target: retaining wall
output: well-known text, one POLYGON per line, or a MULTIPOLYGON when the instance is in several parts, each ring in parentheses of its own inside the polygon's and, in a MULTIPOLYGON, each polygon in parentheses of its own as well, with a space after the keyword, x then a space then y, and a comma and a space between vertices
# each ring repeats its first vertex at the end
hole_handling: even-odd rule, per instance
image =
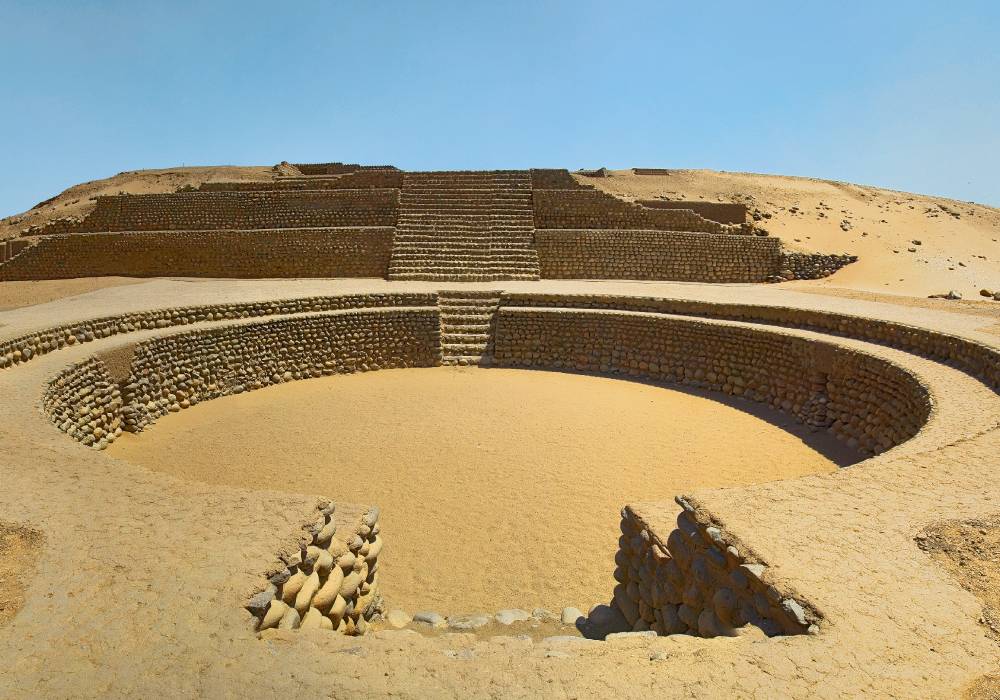
POLYGON ((779 274, 784 279, 817 279, 829 276, 843 267, 857 260, 857 256, 848 254, 818 254, 787 252, 782 255, 779 274))
POLYGON ((289 381, 337 374, 390 368, 435 366, 440 363, 440 327, 437 307, 420 309, 351 310, 195 331, 155 339, 137 346, 128 379, 123 388, 123 430, 140 431, 163 415, 206 400, 289 381))
POLYGON ((631 504, 622 510, 621 536, 616 557, 614 603, 635 631, 650 629, 664 635, 687 633, 704 637, 735 636, 737 629, 749 624, 759 628, 769 636, 815 632, 821 617, 819 613, 787 592, 782 591, 769 580, 767 567, 760 563, 706 514, 699 513, 682 499, 677 500, 683 507, 678 513, 664 504, 631 504))
POLYGON ((658 209, 687 210, 693 211, 704 218, 724 224, 742 224, 747 222, 747 208, 743 204, 696 201, 664 200, 658 199, 656 200, 639 200, 637 203, 646 208, 658 209))
POLYGON ((740 234, 740 228, 721 224, 708 220, 689 210, 650 209, 621 200, 611 195, 593 189, 565 190, 538 189, 534 191, 533 196, 536 228, 575 229, 637 229, 740 234))
POLYGON ((33 234, 121 231, 253 229, 333 227, 378 227, 395 226, 399 195, 398 190, 386 189, 347 190, 290 192, 185 192, 98 197, 95 209, 82 220, 63 219, 29 230, 33 234))
POLYGON ((773 331, 637 312, 585 311, 558 309, 521 309, 500 307, 496 326, 494 361, 499 366, 544 368, 608 373, 665 382, 680 382, 765 403, 812 427, 824 429, 864 454, 882 453, 915 435, 926 421, 932 408, 929 393, 912 374, 878 357, 773 331))
POLYGON ((535 244, 538 251, 542 278, 665 280, 723 282, 760 282, 777 273, 781 262, 780 242, 777 238, 644 230, 603 230, 595 229, 573 230, 539 229, 535 233, 535 244))
POLYGON ((757 305, 643 297, 604 295, 576 295, 525 293, 504 293, 501 300, 501 307, 552 307, 594 309, 605 309, 685 315, 802 328, 891 346, 955 366, 991 386, 1000 388, 1000 352, 977 341, 900 323, 831 312, 790 307, 757 305))
POLYGON ((0 265, 0 280, 31 280, 113 275, 140 277, 173 276, 233 278, 279 277, 386 277, 392 248, 394 228, 370 228, 354 229, 318 228, 306 229, 175 231, 67 234, 38 238, 36 244, 6 264, 0 265))
POLYGON ((284 177, 272 180, 259 182, 213 182, 203 183, 200 187, 200 191, 242 191, 360 189, 370 188, 377 189, 398 189, 402 187, 402 172, 397 170, 362 170, 340 176, 322 177, 284 177))
POLYGON ((36 331, 0 342, 0 369, 19 365, 41 355, 69 346, 136 331, 187 325, 195 323, 268 316, 282 314, 293 314, 363 308, 437 306, 437 293, 374 293, 323 297, 309 297, 187 307, 175 307, 95 318, 36 331))

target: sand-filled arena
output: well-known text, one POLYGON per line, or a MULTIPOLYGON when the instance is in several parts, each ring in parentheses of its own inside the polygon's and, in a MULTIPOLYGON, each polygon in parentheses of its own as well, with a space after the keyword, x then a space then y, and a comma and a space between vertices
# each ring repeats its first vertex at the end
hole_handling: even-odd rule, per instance
MULTIPOLYGON (((610 192, 670 176, 630 172, 592 187, 584 175, 555 170, 428 174, 336 164, 282 164, 270 170, 232 171, 175 192, 103 193, 69 218, 30 214, 31 228, 2 247, 0 292, 0 435, 6 448, 0 506, 0 651, 13 661, 0 674, 12 697, 80 695, 79 688, 123 695, 324 693, 414 696, 604 695, 672 691, 714 696, 886 695, 939 698, 988 686, 1000 663, 993 635, 987 547, 995 524, 1000 370, 995 302, 922 300, 830 286, 852 255, 794 250, 749 222, 745 205, 689 201, 686 208, 645 206, 610 192), (973 582, 948 562, 956 550, 977 562, 973 582)), ((144 182, 123 175, 107 188, 144 182)))
POLYGON ((107 454, 153 469, 208 483, 239 486, 253 484, 300 493, 334 493, 349 474, 362 490, 357 498, 380 504, 382 533, 392 544, 381 561, 388 571, 380 584, 388 606, 448 613, 494 611, 510 607, 589 608, 608 597, 621 502, 670 496, 691 487, 747 484, 830 471, 856 456, 825 434, 813 434, 780 415, 751 414, 699 392, 685 393, 654 385, 593 376, 500 369, 446 368, 381 371, 289 384, 209 402, 163 419, 147 431, 115 441, 107 454))

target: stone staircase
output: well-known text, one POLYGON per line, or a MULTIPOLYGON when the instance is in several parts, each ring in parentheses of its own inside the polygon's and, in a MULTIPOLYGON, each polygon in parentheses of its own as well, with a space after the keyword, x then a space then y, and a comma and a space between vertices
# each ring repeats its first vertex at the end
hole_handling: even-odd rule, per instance
POLYGON ((442 365, 472 365, 487 364, 492 353, 493 326, 501 295, 501 291, 473 291, 441 291, 438 295, 441 335, 442 365))
POLYGON ((482 281, 539 280, 539 264, 533 236, 534 224, 531 175, 526 171, 496 171, 492 172, 420 172, 404 174, 397 225, 388 277, 393 280, 482 281))

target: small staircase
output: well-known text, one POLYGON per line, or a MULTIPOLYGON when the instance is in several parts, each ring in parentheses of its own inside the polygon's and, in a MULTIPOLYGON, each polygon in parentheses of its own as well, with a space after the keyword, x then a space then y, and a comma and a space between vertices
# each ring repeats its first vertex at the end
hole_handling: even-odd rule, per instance
POLYGON ((441 335, 442 365, 473 365, 488 364, 492 353, 494 322, 501 296, 501 291, 440 291, 438 297, 441 335))
POLYGON ((537 251, 534 245, 534 221, 531 176, 528 171, 497 171, 493 172, 426 172, 404 173, 397 224, 388 276, 392 280, 484 281, 510 280, 539 280, 540 271, 537 251))

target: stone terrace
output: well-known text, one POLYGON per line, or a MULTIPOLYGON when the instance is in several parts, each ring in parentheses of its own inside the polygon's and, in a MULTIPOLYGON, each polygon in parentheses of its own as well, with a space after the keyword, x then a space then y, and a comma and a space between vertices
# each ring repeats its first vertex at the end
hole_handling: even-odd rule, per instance
POLYGON ((0 280, 28 280, 98 275, 147 276, 158 274, 260 277, 313 276, 376 276, 396 280, 462 281, 507 281, 546 278, 583 278, 763 282, 781 273, 803 278, 825 277, 854 259, 850 257, 784 253, 777 238, 754 236, 752 226, 711 220, 712 211, 725 221, 737 221, 739 206, 673 202, 640 206, 581 184, 566 170, 404 172, 392 167, 332 163, 281 165, 270 179, 250 182, 214 182, 172 193, 97 197, 94 209, 84 217, 61 219, 27 230, 24 238, 0 244, 0 280), (385 230, 392 230, 392 251, 387 263, 382 241, 385 230), (231 250, 236 250, 238 262, 220 273, 231 250), (64 238, 84 234, 116 234, 79 241, 64 238), (149 258, 174 262, 173 271, 150 263, 149 258), (32 253, 18 256, 29 245, 32 253))

